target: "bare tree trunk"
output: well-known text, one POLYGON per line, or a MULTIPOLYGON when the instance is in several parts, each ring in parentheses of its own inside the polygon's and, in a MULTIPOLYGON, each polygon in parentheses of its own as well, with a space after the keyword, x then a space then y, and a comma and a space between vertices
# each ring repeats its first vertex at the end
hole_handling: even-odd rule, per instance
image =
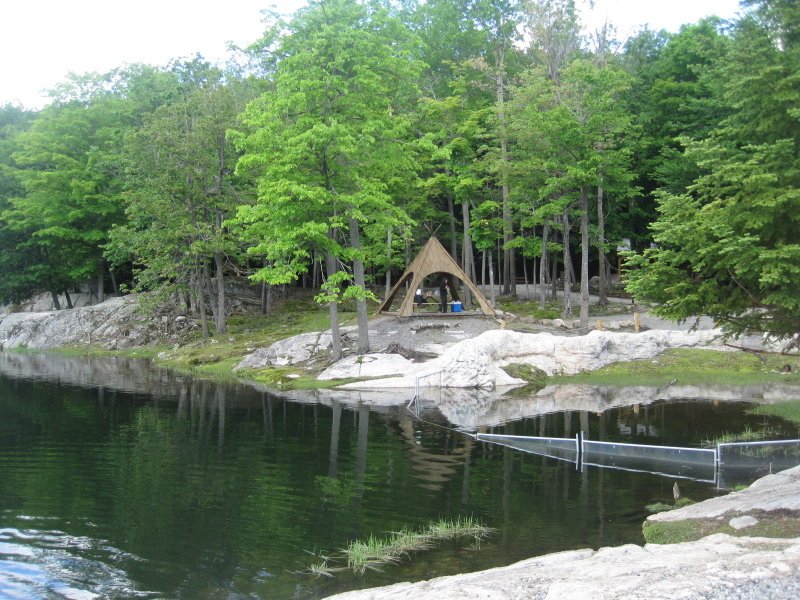
POLYGON ((539 292, 539 298, 540 308, 544 309, 546 304, 546 294, 545 283, 547 278, 548 266, 548 250, 547 248, 549 232, 549 224, 545 223, 543 226, 542 237, 542 253, 540 261, 539 292))
MULTIPOLYGON (((338 318, 338 306, 336 300, 328 303, 332 337, 332 352, 331 356, 332 360, 337 361, 342 358, 342 344, 338 318)), ((326 267, 328 279, 337 272, 336 259, 331 250, 326 250, 326 267)), ((334 235, 330 231, 329 236, 334 235)))
POLYGON ((262 282, 261 299, 261 315, 268 315, 271 311, 271 304, 272 292, 271 290, 272 286, 266 282, 262 282))
POLYGON ((509 247, 513 234, 513 224, 510 207, 509 196, 509 187, 507 178, 508 156, 508 144, 506 128, 505 101, 505 55, 504 48, 501 44, 496 51, 497 63, 496 93, 499 128, 500 150, 500 175, 502 199, 503 237, 503 293, 516 295, 515 281, 516 277, 515 264, 515 254, 513 249, 509 247))
MULTIPOLYGON (((366 294, 366 288, 364 267, 363 262, 360 256, 361 251, 360 236, 360 226, 357 220, 351 217, 349 220, 350 240, 351 247, 355 252, 355 256, 353 260, 353 271, 355 284, 366 294)), ((370 350, 369 339, 367 304, 366 297, 362 297, 358 298, 356 303, 357 311, 358 335, 358 354, 367 354, 370 350)))
POLYGON ((217 314, 218 306, 214 298, 212 279, 210 268, 207 262, 203 261, 203 268, 204 281, 203 288, 203 302, 206 302, 206 295, 207 293, 208 304, 211 309, 211 312, 215 327, 215 334, 218 333, 218 319, 217 314))
POLYGON ((223 255, 217 251, 214 256, 217 275, 217 295, 218 309, 215 314, 216 318, 216 324, 217 333, 226 333, 226 308, 224 282, 224 264, 223 255))
POLYGON ((73 308, 73 304, 71 298, 71 297, 67 289, 64 289, 65 298, 66 300, 68 310, 73 308))
POLYGON ((385 292, 384 297, 387 297, 389 292, 391 289, 392 260, 392 227, 387 227, 387 262, 385 280, 385 292))
POLYGON ((457 247, 456 222, 454 208, 453 198, 448 193, 447 199, 448 217, 450 236, 450 251, 453 258, 457 264, 459 261, 457 247))
POLYGON ((530 296, 528 296, 529 288, 529 284, 527 270, 527 264, 524 255, 523 256, 523 261, 522 259, 523 267, 523 274, 526 294, 526 298, 530 296))
MULTIPOLYGON (((474 264, 473 251, 471 237, 471 231, 469 207, 467 200, 461 202, 462 210, 463 232, 462 257, 462 270, 470 277, 472 282, 475 283, 474 268, 474 264)), ((464 293, 466 306, 471 306, 472 302, 471 293, 468 287, 465 286, 464 293)))
MULTIPOLYGON (((265 315, 269 313, 271 308, 271 285, 266 282, 267 281, 262 281, 261 290, 261 314, 265 315)), ((264 269, 268 266, 268 262, 266 257, 263 262, 264 269)))
POLYGON ((566 319, 572 317, 571 280, 572 263, 570 253, 570 235, 569 208, 565 206, 562 216, 562 224, 563 228, 562 232, 564 273, 563 290, 563 315, 566 319))
POLYGON ((119 290, 114 271, 113 269, 110 269, 109 272, 112 284, 113 294, 114 296, 118 296, 120 295, 119 290))
POLYGON ((580 292, 581 296, 580 301, 580 328, 585 331, 588 327, 589 315, 589 279, 588 275, 589 265, 589 208, 587 191, 585 186, 582 186, 580 192, 581 214, 581 275, 580 292))
POLYGON ((598 227, 597 231, 598 239, 598 248, 599 270, 598 274, 599 282, 599 289, 598 293, 599 297, 599 306, 604 307, 608 305, 607 293, 608 289, 607 270, 607 260, 605 250, 604 211, 604 180, 601 173, 597 193, 597 201, 598 227))
POLYGON ((199 259, 196 255, 195 260, 196 295, 195 304, 198 308, 201 322, 201 328, 203 339, 209 338, 208 321, 206 312, 205 289, 205 272, 201 268, 199 259))
POLYGON ((483 292, 484 296, 487 296, 486 271, 487 256, 487 252, 483 250, 482 255, 481 278, 483 288, 483 292))
POLYGON ((61 307, 57 292, 51 292, 51 296, 53 301, 53 305, 55 310, 61 310, 61 307))
POLYGON ((102 303, 105 299, 104 286, 105 262, 101 260, 99 270, 97 282, 97 297, 98 303, 102 303))
POLYGON ((496 307, 495 285, 494 280, 494 271, 492 263, 492 254, 490 249, 488 253, 489 283, 490 281, 490 296, 492 307, 496 307))

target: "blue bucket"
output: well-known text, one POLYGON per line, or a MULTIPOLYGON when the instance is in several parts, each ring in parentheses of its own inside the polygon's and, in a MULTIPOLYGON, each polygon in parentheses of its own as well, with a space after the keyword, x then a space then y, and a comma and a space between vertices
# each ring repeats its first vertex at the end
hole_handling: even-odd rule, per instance
POLYGON ((451 306, 451 310, 453 313, 462 312, 462 305, 460 301, 454 301, 451 306))

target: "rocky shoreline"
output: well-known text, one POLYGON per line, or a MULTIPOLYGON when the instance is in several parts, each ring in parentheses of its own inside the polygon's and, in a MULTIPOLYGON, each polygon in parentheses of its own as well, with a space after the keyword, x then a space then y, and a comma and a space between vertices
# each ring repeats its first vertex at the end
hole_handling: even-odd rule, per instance
POLYGON ((786 599, 800 597, 800 530, 797 525, 800 514, 800 466, 781 473, 764 477, 745 490, 702 502, 680 509, 651 516, 648 521, 690 524, 694 521, 714 519, 727 533, 716 533, 697 540, 671 544, 632 545, 561 552, 529 559, 504 567, 411 583, 401 583, 383 587, 348 592, 328 597, 337 600, 448 600, 615 599, 673 600, 677 599, 786 599), (760 523, 775 519, 783 520, 783 538, 745 535, 760 523), (784 526, 787 519, 792 521, 791 527, 784 526))
MULTIPOLYGON (((453 599, 468 598, 504 599, 521 598, 800 598, 800 467, 756 481, 749 489, 649 518, 644 529, 680 532, 693 540, 679 543, 580 550, 533 558, 505 567, 480 572, 339 594, 339 600, 363 600, 375 598, 453 599), (775 532, 792 537, 776 539, 775 532)), ((583 336, 503 330, 495 320, 481 320, 430 324, 420 321, 402 331, 393 319, 375 320, 377 351, 362 357, 350 356, 323 372, 322 378, 354 377, 364 380, 339 389, 303 391, 304 400, 324 402, 345 397, 376 405, 406 403, 409 395, 398 391, 412 389, 424 373, 441 374, 422 385, 439 387, 438 407, 457 426, 471 428, 525 417, 529 409, 506 399, 496 402, 507 386, 521 383, 504 370, 511 364, 524 364, 552 375, 595 369, 614 362, 652 357, 669 348, 700 347, 726 351, 716 331, 653 330, 635 334, 595 330, 583 336), (388 351, 390 342, 426 357, 388 351)), ((175 315, 153 316, 142 313, 135 295, 80 309, 0 315, 0 348, 48 349, 68 345, 97 345, 108 349, 129 348, 180 337, 190 324, 175 315)), ((545 412, 570 408, 597 411, 618 404, 648 403, 642 389, 568 385, 536 391, 536 406, 545 412)), ((298 366, 325 353, 331 335, 321 332, 299 335, 252 353, 241 366, 298 366)), ((719 387, 719 400, 751 398, 766 402, 784 398, 788 392, 778 383, 737 389, 719 387)), ((654 398, 691 397, 691 387, 677 382, 656 390, 654 398)), ((13 370, 28 368, 10 356, 6 366, 13 370)))

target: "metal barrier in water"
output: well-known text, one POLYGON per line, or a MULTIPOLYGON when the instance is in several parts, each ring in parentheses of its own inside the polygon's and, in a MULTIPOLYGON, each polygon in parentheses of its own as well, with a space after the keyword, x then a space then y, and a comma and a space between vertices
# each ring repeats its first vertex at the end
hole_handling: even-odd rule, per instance
POLYGON ((653 473, 670 477, 715 483, 716 462, 716 450, 708 449, 660 446, 594 441, 584 439, 582 447, 583 465, 653 473))
POLYGON ((479 433, 474 436, 479 440, 517 449, 524 452, 540 455, 576 463, 577 466, 580 453, 580 440, 578 434, 574 439, 564 438, 531 437, 527 436, 501 435, 479 433))
POLYGON ((759 477, 790 468, 800 464, 800 440, 774 440, 770 441, 719 443, 716 448, 718 465, 717 472, 718 476, 717 487, 730 488, 749 483, 754 473, 759 477))
POLYGON ((587 466, 648 473, 671 478, 687 479, 713 484, 722 489, 730 489, 737 485, 748 484, 764 475, 800 465, 800 439, 733 443, 720 443, 714 448, 699 448, 660 446, 588 440, 581 432, 574 439, 477 433, 473 436, 481 441, 510 447, 524 452, 575 463, 580 470, 587 466))

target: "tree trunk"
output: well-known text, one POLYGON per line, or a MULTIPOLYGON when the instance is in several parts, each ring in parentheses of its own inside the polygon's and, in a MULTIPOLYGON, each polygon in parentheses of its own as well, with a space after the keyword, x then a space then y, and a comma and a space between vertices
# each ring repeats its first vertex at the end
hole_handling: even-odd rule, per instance
POLYGON ((104 286, 105 262, 101 260, 100 263, 98 276, 97 283, 97 297, 98 303, 102 303, 105 299, 104 286))
MULTIPOLYGON (((328 303, 332 337, 332 346, 331 357, 333 361, 339 361, 342 357, 342 342, 339 328, 338 313, 338 305, 336 300, 328 303)), ((330 279, 337 271, 336 259, 331 250, 326 250, 326 265, 327 275, 330 279)), ((332 237, 332 231, 328 234, 332 237)))
POLYGON ((483 250, 482 255, 481 277, 481 281, 483 288, 483 292, 485 298, 487 295, 486 270, 487 252, 483 250))
MULTIPOLYGON (((353 266, 353 271, 355 284, 361 288, 362 294, 366 294, 366 287, 363 260, 361 259, 360 226, 357 220, 351 217, 349 220, 350 240, 351 247, 354 251, 353 266)), ((357 312, 358 334, 358 354, 364 354, 368 353, 370 349, 368 323, 367 302, 366 297, 362 296, 356 301, 357 312)))
POLYGON ((207 339, 209 336, 208 323, 206 311, 205 292, 205 276, 204 272, 201 268, 199 259, 196 255, 195 260, 195 305, 198 309, 201 323, 202 338, 207 339))
POLYGON ((52 299, 53 301, 53 305, 55 310, 61 310, 61 307, 57 292, 51 292, 52 299))
POLYGON ((71 297, 67 289, 64 289, 64 292, 68 309, 72 309, 73 308, 73 304, 71 298, 71 297))
POLYGON ((530 296, 528 295, 529 289, 529 284, 527 270, 527 264, 524 255, 523 256, 523 261, 522 259, 523 267, 523 272, 524 282, 526 294, 526 298, 530 296))
POLYGON ((226 333, 226 313, 225 300, 224 277, 224 264, 223 255, 217 251, 214 256, 217 275, 217 296, 218 308, 216 312, 216 329, 219 334, 226 333))
POLYGON ((114 271, 113 269, 110 269, 109 272, 112 284, 112 287, 114 296, 118 296, 120 295, 119 290, 114 271))
POLYGON ((563 316, 566 318, 572 318, 571 282, 572 263, 570 253, 570 235, 569 208, 565 206, 562 216, 562 224, 563 228, 562 232, 563 252, 563 316))
POLYGON ((490 283, 490 295, 492 307, 496 307, 495 287, 494 278, 494 271, 492 263, 492 254, 489 249, 488 254, 489 281, 490 283))
POLYGON ((208 263, 204 261, 202 265, 203 271, 203 293, 202 300, 205 304, 206 300, 207 300, 210 307, 215 327, 215 334, 220 332, 217 330, 218 325, 218 319, 217 314, 218 306, 214 298, 211 273, 210 272, 210 268, 208 263))
POLYGON ((539 292, 539 298, 540 308, 544 309, 546 305, 546 294, 545 283, 547 278, 548 266, 548 250, 547 248, 549 232, 549 224, 546 222, 543 226, 542 237, 542 253, 540 261, 539 292))
POLYGON ((450 251, 453 258, 457 264, 459 261, 457 249, 456 220, 454 210, 454 205, 452 197, 448 194, 447 198, 448 218, 450 234, 450 251))
POLYGON ((504 48, 501 44, 496 51, 497 63, 496 93, 498 114, 500 149, 500 176, 502 199, 503 238, 503 294, 516 295, 515 281, 516 277, 515 264, 515 254, 513 249, 509 247, 513 234, 513 224, 510 207, 509 196, 509 187, 507 178, 508 158, 508 144, 506 128, 505 101, 505 65, 504 61, 505 55, 504 48))
POLYGON ((384 297, 387 297, 389 292, 391 289, 392 257, 392 227, 387 227, 387 262, 385 278, 385 292, 384 297))
POLYGON ((585 186, 582 186, 580 192, 581 214, 581 275, 580 292, 581 296, 580 303, 580 327, 585 332, 588 327, 589 317, 589 278, 588 274, 589 266, 589 211, 588 194, 585 186))
POLYGON ((271 285, 266 282, 262 282, 261 299, 261 315, 268 315, 271 311, 271 285))
POLYGON ((599 305, 604 308, 608 303, 607 294, 608 286, 605 247, 604 216, 604 183, 602 174, 601 173, 597 193, 597 201, 598 227, 597 231, 598 239, 598 255, 599 263, 598 276, 599 280, 598 285, 599 305))
MULTIPOLYGON (((463 240, 462 251, 462 268, 466 275, 471 278, 471 282, 475 283, 473 250, 472 246, 469 207, 467 201, 462 201, 463 240)), ((471 293, 468 287, 465 286, 464 295, 465 304, 470 307, 472 303, 471 293)))

